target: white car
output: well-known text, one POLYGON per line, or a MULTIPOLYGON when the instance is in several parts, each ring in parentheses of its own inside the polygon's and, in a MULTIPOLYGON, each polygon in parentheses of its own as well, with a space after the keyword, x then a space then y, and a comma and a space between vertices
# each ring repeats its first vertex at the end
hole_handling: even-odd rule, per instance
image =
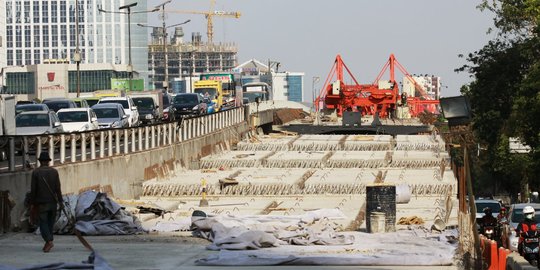
POLYGON ((68 109, 60 109, 57 113, 58 117, 63 125, 64 130, 67 132, 78 132, 82 131, 95 130, 99 128, 99 125, 97 117, 94 111, 90 108, 70 108, 68 109))
POLYGON ((139 123, 139 113, 137 107, 130 96, 125 96, 127 97, 106 97, 99 100, 98 104, 115 103, 121 104, 124 109, 125 112, 128 117, 128 121, 129 127, 137 126, 139 123))

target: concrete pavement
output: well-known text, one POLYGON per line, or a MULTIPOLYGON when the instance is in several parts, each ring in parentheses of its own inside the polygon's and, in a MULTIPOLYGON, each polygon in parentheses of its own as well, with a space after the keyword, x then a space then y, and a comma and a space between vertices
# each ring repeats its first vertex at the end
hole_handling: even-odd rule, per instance
MULTIPOLYGON (((231 267, 196 266, 194 262, 198 259, 203 258, 215 252, 203 248, 209 243, 205 240, 191 237, 189 232, 179 232, 181 233, 135 235, 125 236, 103 236, 85 237, 97 252, 106 259, 113 269, 143 269, 147 270, 162 269, 191 269, 204 270, 231 269, 231 267)), ((42 253, 43 242, 40 236, 27 233, 10 233, 0 236, 0 270, 2 265, 8 265, 18 267, 58 262, 65 262, 78 263, 87 259, 90 254, 74 236, 59 235, 55 236, 55 246, 50 253, 42 253)), ((405 266, 320 266, 249 266, 242 269, 270 270, 275 268, 301 270, 310 269, 375 269, 384 270, 396 269, 400 270, 413 269, 430 269, 453 270, 458 268, 455 266, 431 267, 405 266)))

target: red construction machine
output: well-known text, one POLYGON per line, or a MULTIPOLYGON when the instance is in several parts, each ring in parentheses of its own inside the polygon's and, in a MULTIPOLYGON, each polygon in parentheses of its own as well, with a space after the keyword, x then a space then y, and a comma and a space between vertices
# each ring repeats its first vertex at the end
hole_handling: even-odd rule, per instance
POLYGON ((352 74, 348 67, 344 63, 340 55, 337 56, 333 66, 316 100, 316 105, 317 111, 323 110, 330 113, 335 111, 339 117, 345 111, 352 111, 361 112, 362 116, 369 115, 374 115, 378 114, 380 118, 387 118, 391 116, 395 116, 397 111, 405 112, 412 117, 415 117, 422 112, 427 111, 434 113, 438 113, 438 108, 439 101, 430 97, 424 90, 395 58, 392 53, 374 82, 375 83, 361 85, 352 74), (402 72, 406 79, 410 81, 414 86, 416 96, 409 97, 404 93, 400 93, 399 86, 395 79, 395 70, 396 66, 402 72), (354 84, 346 84, 344 74, 345 70, 354 84), (381 80, 388 68, 390 77, 389 80, 381 80))

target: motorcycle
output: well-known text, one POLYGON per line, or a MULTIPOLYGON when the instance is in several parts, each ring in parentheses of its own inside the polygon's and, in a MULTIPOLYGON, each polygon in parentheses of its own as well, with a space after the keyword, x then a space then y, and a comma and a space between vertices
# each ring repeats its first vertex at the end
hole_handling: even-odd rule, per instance
POLYGON ((494 240, 498 240, 499 229, 497 225, 498 224, 487 224, 483 225, 481 229, 482 229, 481 233, 486 237, 489 239, 494 240))
POLYGON ((521 234, 522 240, 521 246, 522 244, 522 249, 521 254, 529 263, 535 266, 540 267, 538 264, 540 257, 540 253, 539 242, 540 234, 535 230, 531 230, 521 234))

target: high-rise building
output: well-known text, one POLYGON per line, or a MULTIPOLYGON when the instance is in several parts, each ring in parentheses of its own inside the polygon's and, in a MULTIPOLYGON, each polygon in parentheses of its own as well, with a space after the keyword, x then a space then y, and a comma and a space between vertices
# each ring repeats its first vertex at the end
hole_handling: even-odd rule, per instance
MULTIPOLYGON (((420 85, 427 95, 432 99, 439 99, 441 95, 441 77, 425 74, 427 75, 412 75, 412 77, 418 85, 420 85)), ((414 83, 405 77, 403 77, 403 92, 407 94, 407 96, 414 97, 418 97, 421 95, 415 88, 414 83)))
POLYGON ((148 45, 148 56, 150 84, 159 89, 163 88, 163 83, 166 79, 169 83, 179 79, 192 77, 193 74, 218 71, 231 71, 237 64, 237 46, 232 43, 208 43, 202 42, 201 33, 193 33, 191 42, 183 42, 184 33, 181 27, 176 27, 172 38, 168 41, 163 34, 163 28, 159 27, 154 27, 152 32, 150 45, 148 45))
MULTIPOLYGON (((77 47, 76 10, 76 0, 0 0, 5 1, 5 17, 6 41, 7 50, 5 59, 8 66, 32 65, 44 63, 50 60, 74 63, 74 55, 77 47)), ((129 59, 128 15, 114 12, 125 12, 125 9, 119 11, 119 7, 134 2, 130 0, 78 0, 79 10, 78 22, 79 47, 82 64, 106 63, 118 65, 128 65, 129 59), (100 9, 111 12, 99 12, 100 9)), ((139 11, 147 11, 147 1, 138 1, 137 6, 131 8, 131 46, 133 70, 139 73, 146 80, 148 73, 148 63, 146 57, 148 49, 147 42, 147 30, 137 26, 137 23, 147 23, 147 13, 135 13, 139 11)))
MULTIPOLYGON (((5 10, 5 0, 0 0, 0 70, 1 69, 6 66, 7 66, 7 61, 6 56, 7 58, 6 52, 7 54, 6 47, 6 29, 5 25, 6 21, 5 12, 1 12, 5 10)), ((0 73, 0 79, 4 76, 0 73)), ((0 88, 2 85, 2 81, 0 80, 0 88)))

